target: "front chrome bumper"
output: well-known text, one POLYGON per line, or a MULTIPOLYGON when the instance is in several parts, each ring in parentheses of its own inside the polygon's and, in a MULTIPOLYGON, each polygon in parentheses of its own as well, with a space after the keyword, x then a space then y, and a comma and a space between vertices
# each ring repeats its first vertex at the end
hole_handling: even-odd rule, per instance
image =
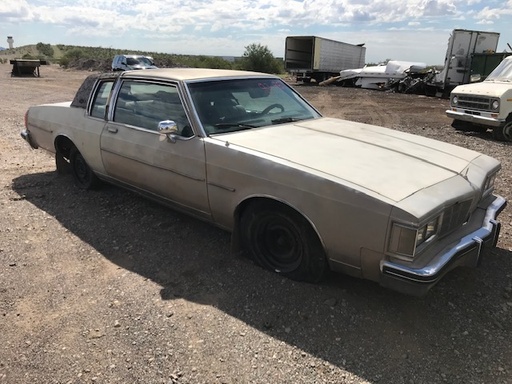
POLYGON ((446 110, 446 115, 454 120, 458 120, 475 124, 479 124, 487 126, 495 127, 499 127, 505 124, 505 121, 494 118, 489 117, 480 115, 475 115, 457 111, 450 110, 446 110))
POLYGON ((434 258, 431 263, 421 268, 411 268, 401 264, 394 263, 390 261, 382 261, 380 267, 381 273, 380 284, 385 287, 415 296, 423 296, 449 271, 459 266, 465 266, 476 267, 479 263, 481 255, 484 249, 495 247, 498 240, 501 224, 496 220, 498 215, 505 207, 507 203, 505 199, 497 195, 492 204, 488 207, 481 227, 463 237, 454 245, 445 250, 434 258))

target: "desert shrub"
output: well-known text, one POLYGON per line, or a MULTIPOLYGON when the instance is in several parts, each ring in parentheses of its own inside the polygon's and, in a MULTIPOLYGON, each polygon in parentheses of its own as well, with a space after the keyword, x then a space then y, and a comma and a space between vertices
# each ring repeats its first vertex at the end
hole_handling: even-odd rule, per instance
POLYGON ((73 48, 65 52, 64 57, 61 57, 59 61, 59 65, 66 68, 71 67, 73 67, 73 63, 74 63, 85 57, 84 51, 80 48, 73 48))
POLYGON ((280 66, 267 46, 264 46, 260 44, 252 44, 245 47, 245 51, 241 59, 237 63, 237 67, 244 70, 264 72, 267 73, 282 73, 283 69, 280 66))
POLYGON ((58 62, 61 67, 69 68, 70 59, 66 57, 61 57, 58 62))
POLYGON ((70 50, 69 50, 65 53, 63 57, 65 57, 69 59, 70 61, 73 60, 77 60, 79 59, 87 56, 84 51, 80 48, 74 48, 70 50))
POLYGON ((208 56, 201 55, 199 56, 185 56, 182 61, 186 63, 186 66, 191 67, 203 68, 226 69, 232 69, 233 65, 232 63, 220 57, 208 56))
POLYGON ((54 53, 54 49, 53 48, 50 44, 45 44, 40 42, 36 44, 36 48, 39 52, 41 54, 44 56, 49 57, 53 57, 54 53))

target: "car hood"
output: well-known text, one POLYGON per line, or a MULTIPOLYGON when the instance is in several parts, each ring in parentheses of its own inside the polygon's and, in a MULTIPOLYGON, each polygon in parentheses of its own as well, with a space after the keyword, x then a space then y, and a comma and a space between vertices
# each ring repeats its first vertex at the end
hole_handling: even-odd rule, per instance
POLYGON ((494 97, 498 98, 506 92, 512 89, 512 82, 486 81, 482 82, 462 85, 457 86, 452 92, 452 94, 465 94, 483 96, 494 97))
POLYGON ((442 142, 381 127, 330 118, 321 118, 295 123, 242 131, 214 136, 213 140, 220 140, 231 149, 248 152, 315 174, 346 184, 350 183, 355 189, 365 189, 393 201, 398 202, 419 191, 453 177, 464 171, 473 160, 484 155, 473 151, 442 142))

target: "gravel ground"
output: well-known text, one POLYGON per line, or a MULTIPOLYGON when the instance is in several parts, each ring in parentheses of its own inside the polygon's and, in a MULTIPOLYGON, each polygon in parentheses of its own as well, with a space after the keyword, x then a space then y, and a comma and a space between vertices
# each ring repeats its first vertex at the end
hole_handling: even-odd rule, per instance
MULTIPOLYGON (((0 383, 412 383, 512 383, 512 211, 510 206, 501 214, 502 234, 497 248, 484 256, 480 269, 459 269, 452 272, 423 299, 408 297, 381 288, 377 284, 335 274, 319 285, 293 282, 266 271, 229 252, 229 234, 110 185, 87 193, 74 188, 70 178, 56 174, 53 159, 44 152, 30 150, 20 137, 24 113, 30 105, 70 100, 88 71, 64 71, 55 66, 41 67, 41 78, 10 78, 10 65, 0 64, 0 331, 0 383)), ((497 181, 497 192, 511 200, 512 171, 510 143, 494 142, 488 134, 473 135, 454 132, 444 114, 448 100, 340 87, 297 86, 298 90, 326 115, 381 125, 442 140, 483 152, 501 160, 504 167, 497 181)))

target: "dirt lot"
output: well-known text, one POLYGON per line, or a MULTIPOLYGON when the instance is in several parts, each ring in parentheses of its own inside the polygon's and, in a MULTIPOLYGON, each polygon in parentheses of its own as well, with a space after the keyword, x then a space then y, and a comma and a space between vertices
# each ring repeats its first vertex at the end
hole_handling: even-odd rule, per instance
MULTIPOLYGON (((376 284, 339 275, 332 276, 322 285, 299 284, 265 271, 229 252, 229 235, 213 227, 147 201, 131 193, 109 186, 89 193, 75 189, 70 178, 56 175, 53 158, 40 151, 32 151, 20 137, 25 111, 30 105, 69 100, 88 72, 64 71, 56 67, 41 67, 41 78, 10 78, 10 65, 0 65, 0 360, 0 383, 415 383, 512 383, 512 210, 510 206, 501 214, 502 236, 497 249, 487 254, 479 269, 460 269, 451 273, 423 299, 409 297, 383 289, 376 284)), ((326 115, 381 125, 442 140, 483 152, 501 160, 504 166, 497 184, 497 192, 512 200, 511 145, 493 141, 489 135, 471 135, 454 132, 444 114, 448 100, 347 88, 299 86, 298 90, 326 115)))

